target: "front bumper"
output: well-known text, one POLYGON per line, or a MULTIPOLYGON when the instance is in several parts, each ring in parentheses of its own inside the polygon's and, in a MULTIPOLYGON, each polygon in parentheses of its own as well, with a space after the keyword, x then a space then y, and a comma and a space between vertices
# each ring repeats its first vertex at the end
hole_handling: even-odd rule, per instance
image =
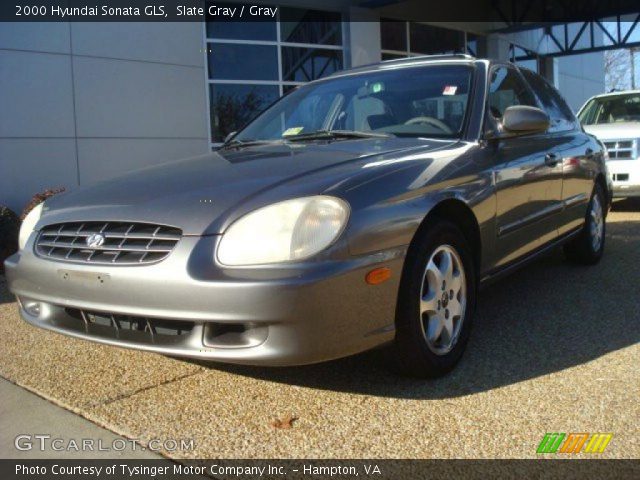
POLYGON ((613 189, 613 198, 623 198, 636 197, 640 196, 640 185, 618 185, 614 184, 613 189))
POLYGON ((614 198, 636 197, 640 195, 640 158, 633 160, 611 160, 607 163, 607 167, 612 180, 613 189, 612 190, 614 198))
POLYGON ((19 298, 21 317, 33 325, 68 335, 107 344, 150 351, 163 354, 255 365, 299 365, 333 359, 369 349, 393 339, 396 300, 405 249, 401 248, 341 261, 329 260, 275 268, 225 268, 215 265, 213 257, 218 236, 183 237, 168 258, 156 264, 129 266, 88 265, 53 261, 40 258, 33 253, 33 235, 25 249, 4 262, 9 289, 19 298), (385 283, 374 287, 364 282, 367 271, 382 265, 389 267, 395 275, 385 283), (149 325, 164 322, 186 326, 180 334, 165 334, 135 322, 143 318, 149 325), (133 322, 96 323, 94 313, 112 319, 131 317, 133 322))

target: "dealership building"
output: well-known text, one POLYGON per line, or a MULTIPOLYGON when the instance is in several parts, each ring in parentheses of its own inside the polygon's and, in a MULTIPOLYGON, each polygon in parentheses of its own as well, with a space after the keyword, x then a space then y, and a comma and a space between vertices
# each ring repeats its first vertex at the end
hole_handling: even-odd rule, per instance
POLYGON ((72 188, 112 178, 131 170, 207 152, 278 97, 301 84, 344 68, 415 55, 457 53, 511 60, 537 71, 554 83, 575 111, 590 96, 605 91, 603 50, 631 44, 636 34, 609 34, 602 22, 544 25, 527 25, 504 22, 457 22, 439 23, 414 21, 427 17, 428 2, 325 0, 319 10, 317 2, 281 2, 275 20, 249 23, 211 22, 137 22, 101 23, 89 22, 0 23, 0 202, 19 212, 33 194, 51 186, 72 188))

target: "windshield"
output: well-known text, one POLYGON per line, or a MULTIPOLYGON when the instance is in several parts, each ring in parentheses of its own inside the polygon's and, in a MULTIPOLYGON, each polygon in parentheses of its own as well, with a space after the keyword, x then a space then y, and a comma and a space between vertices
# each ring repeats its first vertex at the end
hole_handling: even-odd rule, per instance
POLYGON ((408 68, 398 68, 335 78, 309 84, 296 89, 268 109, 234 138, 234 142, 246 142, 304 138, 315 138, 311 133, 339 131, 343 136, 347 132, 356 132, 400 136, 457 137, 461 134, 467 106, 473 68, 468 65, 433 65, 408 68))
POLYGON ((589 101, 585 107, 579 112, 578 117, 584 125, 604 124, 622 122, 631 122, 640 121, 640 94, 636 93, 635 94, 619 95, 608 97, 595 98, 589 101))

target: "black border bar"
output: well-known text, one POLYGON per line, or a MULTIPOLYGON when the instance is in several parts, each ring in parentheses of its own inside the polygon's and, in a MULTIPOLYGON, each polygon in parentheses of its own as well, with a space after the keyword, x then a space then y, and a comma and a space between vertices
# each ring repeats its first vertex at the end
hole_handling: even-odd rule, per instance
POLYGON ((357 478, 386 480, 405 479, 471 479, 516 478, 609 479, 640 479, 640 460, 581 459, 575 458, 557 459, 542 455, 539 459, 519 460, 297 460, 185 460, 178 463, 167 459, 149 460, 0 460, 0 476, 3 480, 16 479, 49 479, 66 480, 89 479, 113 480, 126 479, 136 480, 149 479, 159 480, 216 478, 221 480, 242 479, 284 479, 291 480, 306 479, 321 480, 352 479, 357 478))
MULTIPOLYGON (((351 0, 344 3, 343 11, 351 21, 368 21, 358 13, 369 10, 376 11, 384 18, 410 19, 419 22, 463 21, 496 22, 511 28, 518 26, 526 27, 532 23, 558 23, 588 21, 627 15, 640 14, 640 3, 636 0, 452 0, 445 1, 427 0, 351 0), (352 16, 350 7, 358 7, 352 16)), ((0 21, 7 22, 110 22, 145 21, 156 22, 175 21, 198 22, 204 20, 242 22, 274 21, 273 8, 279 5, 278 0, 269 1, 257 0, 253 2, 230 0, 220 2, 213 0, 39 0, 3 0, 0 4, 0 21)), ((300 12, 295 10, 296 1, 289 1, 277 8, 280 21, 300 21, 300 12)), ((300 2, 300 9, 328 9, 322 0, 300 2)))

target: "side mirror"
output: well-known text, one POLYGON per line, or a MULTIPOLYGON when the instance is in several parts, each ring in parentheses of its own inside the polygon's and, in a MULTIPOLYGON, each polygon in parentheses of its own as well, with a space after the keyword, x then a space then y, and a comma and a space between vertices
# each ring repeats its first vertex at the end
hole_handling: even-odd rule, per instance
POLYGON ((227 143, 229 141, 235 136, 237 132, 235 131, 233 131, 226 135, 223 141, 223 143, 227 143))
POLYGON ((506 134, 515 134, 513 135, 544 132, 549 128, 550 124, 549 116, 539 108, 527 106, 519 105, 509 107, 505 110, 502 119, 502 126, 506 134))

